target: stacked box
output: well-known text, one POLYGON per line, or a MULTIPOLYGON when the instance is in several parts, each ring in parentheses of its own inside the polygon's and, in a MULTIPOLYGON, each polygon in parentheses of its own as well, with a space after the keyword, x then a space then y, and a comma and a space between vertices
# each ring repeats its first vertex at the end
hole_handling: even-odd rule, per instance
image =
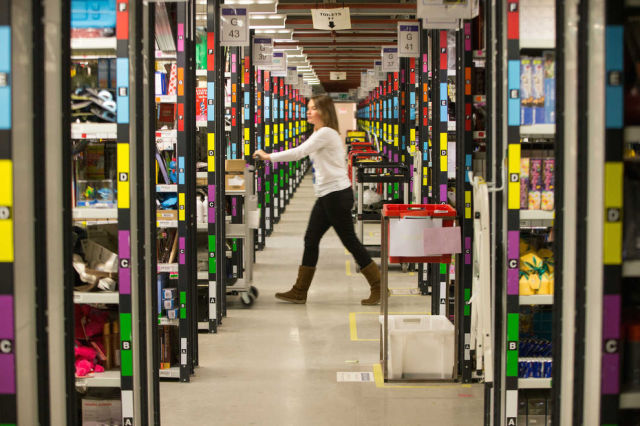
POLYGON ((541 206, 542 210, 550 211, 554 210, 554 178, 555 160, 552 158, 548 158, 543 160, 542 169, 542 183, 541 202, 541 206))
POLYGON ((529 176, 530 162, 530 158, 521 158, 520 181, 520 209, 528 209, 528 197, 530 181, 529 176))
POLYGON ((555 124, 555 106, 556 94, 555 88, 556 84, 555 79, 556 68, 555 61, 555 56, 554 52, 544 52, 543 58, 544 64, 544 122, 550 124, 555 124))
POLYGON ((531 210, 540 210, 541 206, 542 173, 542 159, 536 158, 530 159, 529 178, 528 209, 531 210))
POLYGON ((162 296, 163 296, 162 305, 164 311, 168 319, 177 319, 178 317, 179 308, 178 307, 177 292, 176 288, 164 288, 162 296))
POLYGON ((532 65, 531 70, 531 88, 533 124, 545 124, 545 107, 544 77, 543 62, 542 57, 536 57, 531 60, 532 65))
POLYGON ((521 63, 520 72, 520 90, 521 112, 521 125, 529 125, 533 124, 533 105, 532 82, 532 62, 530 57, 522 57, 520 63, 521 63))

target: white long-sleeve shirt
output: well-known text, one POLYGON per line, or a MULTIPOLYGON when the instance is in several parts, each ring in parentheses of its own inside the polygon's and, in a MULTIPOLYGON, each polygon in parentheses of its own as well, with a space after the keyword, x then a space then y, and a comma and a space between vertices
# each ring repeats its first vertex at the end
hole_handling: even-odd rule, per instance
POLYGON ((314 190, 317 197, 321 197, 335 191, 342 190, 351 186, 348 176, 346 157, 346 148, 338 132, 329 127, 322 127, 311 135, 307 140, 297 147, 284 151, 271 154, 271 162, 280 162, 297 161, 309 155, 314 167, 314 190))

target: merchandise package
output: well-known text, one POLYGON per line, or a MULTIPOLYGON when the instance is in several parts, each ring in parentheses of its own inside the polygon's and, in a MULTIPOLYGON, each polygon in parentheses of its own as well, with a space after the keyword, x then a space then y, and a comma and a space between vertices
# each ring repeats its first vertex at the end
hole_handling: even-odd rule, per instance
POLYGON ((543 56, 544 62, 544 122, 550 124, 555 124, 555 103, 556 97, 555 88, 556 84, 555 75, 556 71, 555 56, 554 52, 544 52, 543 56))
POLYGON ((196 90, 196 121, 207 121, 207 87, 197 87, 196 90))
POLYGON ((528 210, 540 210, 541 206, 542 172, 542 159, 536 158, 530 159, 529 178, 530 183, 529 187, 528 202, 528 210))
POLYGON ((529 178, 530 158, 521 158, 520 181, 520 209, 528 209, 528 200, 529 186, 530 182, 529 178))
POLYGON ((532 62, 530 57, 522 57, 520 63, 521 64, 520 71, 520 90, 521 112, 521 125, 529 125, 533 124, 533 105, 532 82, 532 62))
POLYGON ((177 93, 177 64, 173 63, 171 67, 169 78, 169 82, 167 90, 167 95, 176 95, 177 93))
POLYGON ((551 158, 543 159, 542 172, 542 187, 541 206, 542 210, 550 211, 554 210, 554 179, 555 159, 551 158))
POLYGON ((532 96, 533 122, 535 124, 545 124, 545 112, 544 107, 545 103, 544 82, 544 78, 543 61, 541 57, 532 58, 532 80, 531 78, 532 90, 531 92, 532 96))

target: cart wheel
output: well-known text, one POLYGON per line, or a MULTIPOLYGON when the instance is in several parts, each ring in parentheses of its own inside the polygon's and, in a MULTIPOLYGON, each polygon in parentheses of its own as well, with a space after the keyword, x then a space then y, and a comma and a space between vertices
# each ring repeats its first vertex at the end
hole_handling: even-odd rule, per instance
POLYGON ((241 301, 246 308, 248 308, 252 306, 255 300, 255 296, 248 292, 242 292, 240 296, 241 301))
POLYGON ((401 263, 401 268, 403 273, 404 273, 408 272, 409 268, 409 264, 407 263, 401 263))
POLYGON ((254 296, 254 299, 257 299, 259 295, 259 291, 258 290, 255 286, 251 286, 250 289, 250 294, 254 296))

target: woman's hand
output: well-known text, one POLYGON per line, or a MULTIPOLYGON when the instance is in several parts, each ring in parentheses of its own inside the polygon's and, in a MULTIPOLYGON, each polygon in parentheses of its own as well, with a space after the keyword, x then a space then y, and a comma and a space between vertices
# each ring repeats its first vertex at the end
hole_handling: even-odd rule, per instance
POLYGON ((267 153, 262 150, 256 150, 253 155, 254 160, 255 159, 259 159, 265 161, 270 160, 271 158, 270 154, 267 153))

